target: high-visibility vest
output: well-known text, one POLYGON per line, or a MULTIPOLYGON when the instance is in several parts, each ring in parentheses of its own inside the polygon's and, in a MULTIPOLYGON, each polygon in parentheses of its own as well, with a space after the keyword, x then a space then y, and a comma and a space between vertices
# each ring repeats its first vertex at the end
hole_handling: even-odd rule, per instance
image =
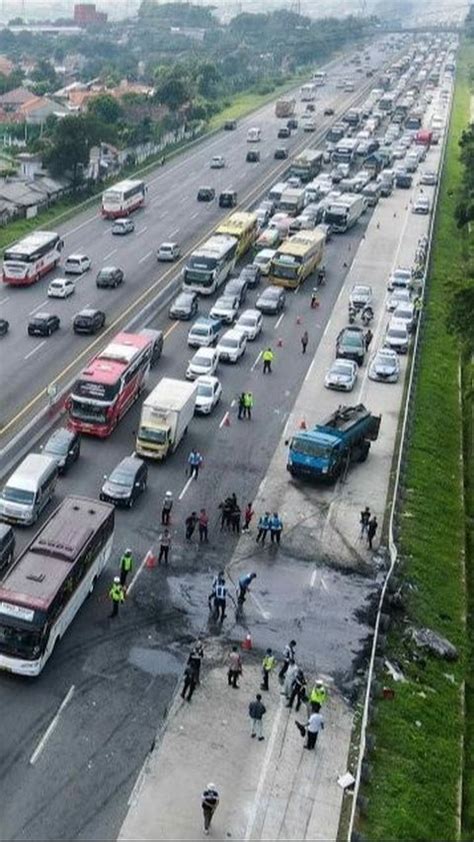
POLYGON ((130 572, 132 568, 133 564, 133 559, 131 555, 132 554, 124 554, 121 560, 121 570, 125 572, 130 572))
POLYGON ((263 659, 262 664, 263 670, 267 672, 271 671, 274 668, 276 661, 275 657, 271 655, 266 655, 263 659))
POLYGON ((326 691, 324 687, 320 687, 314 686, 310 692, 309 701, 311 703, 317 703, 321 705, 325 703, 326 697, 326 691))
POLYGON ((269 349, 263 352, 263 361, 265 362, 270 361, 270 363, 273 359, 273 352, 269 349))
POLYGON ((109 596, 113 602, 123 602, 125 597, 124 596, 124 591, 122 586, 118 583, 113 583, 111 587, 109 592, 109 596))
POLYGON ((253 395, 250 393, 246 393, 244 396, 244 406, 247 408, 252 408, 253 406, 253 395))

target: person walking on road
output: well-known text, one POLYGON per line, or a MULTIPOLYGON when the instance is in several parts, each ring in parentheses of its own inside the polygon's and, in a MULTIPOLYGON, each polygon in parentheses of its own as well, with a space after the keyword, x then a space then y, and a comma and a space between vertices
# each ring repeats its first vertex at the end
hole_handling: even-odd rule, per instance
POLYGON ((246 411, 246 403, 245 405, 246 393, 242 392, 239 397, 238 404, 238 419, 240 420, 245 417, 246 411))
POLYGON ((233 508, 230 516, 230 520, 233 533, 240 533, 240 528, 241 510, 237 503, 233 508))
POLYGON ((277 512, 274 512, 269 521, 270 535, 272 544, 276 543, 278 546, 280 543, 281 534, 283 526, 282 521, 277 512))
POLYGON ((218 620, 222 623, 226 616, 226 605, 227 589, 224 577, 220 577, 216 583, 214 603, 216 614, 216 620, 218 620))
POLYGON ((265 540, 270 527, 270 512, 265 512, 259 519, 258 528, 258 532, 256 540, 257 543, 262 543, 262 547, 265 543, 265 540))
POLYGON ((232 511, 234 506, 233 497, 227 497, 224 502, 220 503, 218 508, 221 510, 221 523, 220 530, 223 531, 225 527, 228 531, 231 526, 231 517, 232 511))
POLYGON ((190 542, 193 534, 195 530, 198 519, 197 515, 194 510, 186 519, 185 523, 186 531, 185 533, 186 541, 190 542))
POLYGON ((165 528, 160 536, 160 547, 158 559, 158 564, 161 564, 162 560, 167 566, 169 562, 169 555, 171 544, 171 534, 168 528, 165 528))
POLYGON ((361 526, 360 535, 360 540, 366 535, 371 515, 370 509, 367 505, 364 510, 361 511, 360 516, 360 528, 361 526))
POLYGON ((161 522, 163 526, 169 526, 170 522, 171 512, 173 505, 173 496, 171 491, 167 491, 164 498, 162 506, 161 518, 161 522))
POLYGON ((249 390, 248 392, 244 393, 244 416, 250 420, 254 402, 253 395, 249 390))
POLYGON ((309 339, 308 332, 305 330, 301 336, 302 354, 305 354, 306 352, 307 347, 309 339))
POLYGON ((367 537, 369 549, 373 550, 373 540, 376 534, 378 528, 378 524, 376 516, 373 516, 368 524, 367 533, 367 537))
POLYGON ((208 598, 209 611, 213 608, 216 596, 216 590, 217 584, 221 581, 225 583, 225 578, 224 571, 220 571, 213 579, 212 583, 211 592, 208 598))
POLYGON ((183 687, 181 692, 181 696, 184 701, 187 697, 187 700, 189 703, 191 700, 197 684, 195 667, 192 664, 188 663, 185 668, 184 673, 184 682, 183 687))
POLYGON ((274 668, 276 664, 276 660, 274 656, 271 648, 268 648, 262 662, 262 680, 261 689, 265 691, 269 691, 269 676, 271 672, 274 668))
POLYGON ((125 591, 123 586, 120 581, 120 576, 115 576, 111 587, 109 591, 109 597, 112 602, 112 610, 110 616, 111 618, 115 618, 118 614, 120 605, 124 603, 125 597, 125 591))
POLYGON ((280 669, 278 676, 280 682, 282 682, 290 665, 295 664, 295 650, 297 645, 295 640, 291 640, 285 647, 283 655, 283 663, 280 669))
POLYGON ((310 750, 314 750, 319 732, 324 729, 324 721, 322 715, 318 712, 313 712, 309 717, 306 727, 307 735, 307 742, 304 748, 310 750))
POLYGON ((254 512, 252 508, 252 503, 249 502, 246 507, 244 515, 244 526, 241 528, 244 533, 249 531, 251 521, 254 515, 254 512))
POLYGON ((202 794, 202 808, 204 820, 204 833, 208 835, 213 816, 219 803, 219 794, 214 783, 208 783, 207 787, 202 794))
POLYGON ((190 453, 188 457, 188 463, 190 467, 190 478, 194 477, 197 481, 199 473, 199 470, 203 462, 203 458, 200 453, 200 452, 193 448, 190 453))
POLYGON ((228 657, 228 685, 238 690, 238 679, 242 672, 242 662, 237 645, 234 645, 228 657))
POLYGON ((302 702, 306 701, 306 689, 307 685, 304 673, 302 669, 298 668, 292 683, 291 692, 287 705, 288 708, 292 709, 293 703, 296 698, 296 704, 295 709, 298 713, 302 702))
POLYGON ((269 347, 264 351, 262 356, 263 362, 263 374, 272 373, 272 364, 274 357, 273 350, 269 347))
POLYGON ((263 730, 263 717, 266 713, 266 709, 262 702, 262 697, 260 693, 256 694, 256 699, 249 704, 249 714, 251 721, 251 736, 253 739, 256 735, 259 741, 264 741, 263 730))
POLYGON ((203 542, 208 543, 208 526, 209 518, 205 509, 203 507, 200 511, 198 522, 199 530, 199 540, 201 544, 203 542))
POLYGON ((200 684, 200 674, 201 666, 204 655, 204 650, 202 642, 199 638, 190 652, 187 663, 194 669, 196 684, 200 684))
POLYGON ((120 565, 120 584, 125 588, 128 575, 132 571, 133 567, 133 560, 132 551, 127 548, 124 553, 121 560, 120 565))

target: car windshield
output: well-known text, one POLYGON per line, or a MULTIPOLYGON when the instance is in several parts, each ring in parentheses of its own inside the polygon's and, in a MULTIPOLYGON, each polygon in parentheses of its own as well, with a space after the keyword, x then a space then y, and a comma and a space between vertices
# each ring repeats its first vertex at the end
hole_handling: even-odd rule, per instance
POLYGON ((63 286, 63 282, 58 281, 54 281, 50 283, 50 288, 56 289, 61 289, 63 286))
POLYGON ((411 271, 409 270, 395 270, 393 277, 397 280, 410 280, 411 278, 411 271))
POLYGON ((25 504, 30 504, 34 502, 34 492, 6 485, 2 492, 2 498, 10 502, 25 504))
POLYGON ((212 397, 213 393, 213 390, 211 386, 207 384, 199 384, 197 393, 199 397, 212 397))
POLYGON ((79 265, 80 263, 81 262, 77 259, 73 258, 68 258, 66 262, 71 265, 79 265))
POLYGON ((407 319, 411 319, 412 317, 412 313, 410 309, 400 308, 402 307, 397 307, 396 312, 396 314, 395 314, 397 318, 407 319))
POLYGON ((178 296, 175 301, 173 306, 178 307, 186 307, 186 308, 191 306, 193 300, 191 296, 184 294, 179 296, 178 296))
POLYGON ((262 298, 269 299, 276 299, 280 296, 280 292, 281 291, 269 288, 268 289, 264 291, 262 298))
POLYGON ((352 332, 347 332, 342 336, 342 341, 345 345, 352 346, 356 347, 362 345, 362 337, 360 334, 352 332))
POLYGON ((128 471, 122 468, 116 468, 110 476, 110 482, 121 486, 130 487, 133 483, 134 476, 128 471))
POLYGON ((208 367, 212 365, 212 359, 206 355, 202 354, 196 354, 190 364, 202 367, 208 367))
POLYGON ((63 455, 67 452, 69 444, 66 440, 54 439, 47 443, 44 449, 44 453, 50 453, 56 455, 63 455))
POLYGON ((219 343, 221 347, 233 348, 238 346, 238 340, 233 338, 226 338, 224 337, 219 343))
POLYGON ((253 317, 249 316, 243 316, 238 320, 238 324, 242 326, 246 326, 253 327, 255 324, 255 320, 253 317))
POLYGON ((393 339, 399 339, 403 340, 406 339, 406 331, 402 329, 392 328, 390 328, 388 332, 390 338, 393 339))
POLYGON ((341 364, 336 364, 332 366, 331 370, 331 374, 335 374, 339 375, 350 376, 352 372, 351 367, 340 363, 341 364))
POLYGON ((365 286, 355 286, 353 289, 352 293, 353 295, 362 296, 367 296, 371 293, 369 287, 365 286))
POLYGON ((390 367, 394 366, 394 358, 390 355, 381 353, 376 356, 375 363, 378 365, 386 366, 390 366, 390 367))
POLYGON ((215 308, 232 309, 234 309, 234 300, 231 298, 223 298, 225 297, 221 298, 216 301, 215 308))

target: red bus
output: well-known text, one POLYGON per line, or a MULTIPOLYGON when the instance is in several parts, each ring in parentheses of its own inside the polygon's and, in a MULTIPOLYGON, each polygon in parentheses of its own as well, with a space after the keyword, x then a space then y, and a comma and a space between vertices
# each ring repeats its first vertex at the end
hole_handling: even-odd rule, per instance
POLYGON ((121 332, 98 354, 93 358, 79 376, 68 399, 69 426, 78 431, 103 438, 111 434, 118 422, 138 397, 145 385, 149 374, 152 352, 152 340, 144 335, 121 332))

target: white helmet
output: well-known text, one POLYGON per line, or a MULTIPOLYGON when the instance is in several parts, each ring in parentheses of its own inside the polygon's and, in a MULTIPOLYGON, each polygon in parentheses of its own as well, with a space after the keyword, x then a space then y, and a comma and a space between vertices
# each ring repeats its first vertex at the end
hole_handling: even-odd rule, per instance
POLYGON ((166 497, 170 497, 172 496, 172 492, 170 491, 166 491, 165 497, 166 495, 166 497))
POLYGON ((114 579, 114 583, 120 583, 120 578, 119 576, 115 576, 114 579))

